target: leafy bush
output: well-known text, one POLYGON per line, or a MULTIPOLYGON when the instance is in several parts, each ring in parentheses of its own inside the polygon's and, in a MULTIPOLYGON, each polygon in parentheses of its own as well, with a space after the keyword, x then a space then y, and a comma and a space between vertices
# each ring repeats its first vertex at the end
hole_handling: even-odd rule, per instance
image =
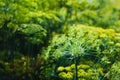
POLYGON ((105 75, 111 80, 119 80, 120 78, 120 62, 118 61, 114 63, 111 68, 109 72, 108 71, 108 75, 105 75))
MULTIPOLYGON (((97 66, 97 65, 102 68, 103 68, 105 74, 107 73, 111 66, 114 62, 119 60, 120 56, 119 57, 120 49, 120 33, 116 33, 113 29, 106 29, 98 28, 90 26, 80 25, 75 25, 77 26, 72 26, 68 33, 54 36, 52 40, 50 45, 48 46, 47 50, 45 50, 43 54, 45 57, 45 59, 54 59, 59 63, 56 63, 56 66, 67 66, 73 64, 73 63, 76 64, 76 62, 73 62, 73 60, 77 60, 77 65, 76 66, 82 63, 84 64, 85 61, 88 60, 92 61, 94 64, 95 69, 97 66), (60 63, 63 62, 62 64, 60 63)), ((60 71, 64 70, 64 68, 62 67, 60 67, 60 71)), ((69 75, 69 74, 68 74, 64 72, 63 74, 64 74, 69 75)), ((70 74, 71 75, 75 74, 74 73, 70 73, 70 74)), ((62 75, 62 73, 61 72, 59 76, 62 75)), ((79 72, 79 70, 74 70, 77 71, 79 72)), ((98 79, 95 80, 99 80, 99 78, 97 77, 98 79)), ((70 77, 71 79, 74 77, 70 77)), ((70 70, 72 69, 67 68, 70 70)), ((64 76, 65 80, 67 77, 65 79, 65 75, 64 76)), ((103 76, 102 74, 101 79, 103 76)), ((79 76, 78 73, 77 75, 79 76)), ((59 71, 59 68, 58 69, 59 71)))
MULTIPOLYGON (((0 9, 1 7, 0 15, 1 19, 0 24, 0 40, 1 46, 0 44, 1 50, 5 49, 12 50, 8 47, 12 47, 15 49, 12 51, 18 50, 22 53, 25 54, 29 51, 26 50, 26 47, 31 46, 33 47, 29 49, 36 51, 35 52, 33 52, 37 54, 43 45, 43 44, 47 43, 49 38, 54 30, 56 32, 61 32, 61 29, 57 29, 61 27, 60 23, 62 23, 58 13, 55 11, 50 10, 48 11, 43 11, 40 7, 39 9, 39 5, 37 5, 39 2, 39 0, 33 1, 24 0, 24 1, 9 0, 9 1, 2 0, 0 3, 0 9), (23 45, 24 45, 24 47, 20 47, 23 45), (17 47, 17 49, 14 48, 17 47)), ((31 50, 30 53, 31 51, 33 55, 33 53, 31 50)), ((41 0, 40 2, 42 2, 41 0)))
MULTIPOLYGON (((62 56, 66 55, 70 55, 68 54, 72 55, 70 56, 77 55, 80 53, 80 55, 84 55, 85 52, 86 55, 90 55, 102 58, 103 56, 110 57, 108 58, 113 59, 117 54, 118 56, 119 50, 119 46, 120 40, 119 42, 120 37, 120 33, 114 33, 116 32, 112 29, 106 29, 98 28, 82 25, 78 25, 75 27, 70 27, 73 28, 69 30, 68 33, 68 34, 57 35, 53 37, 53 38, 50 45, 49 45, 45 55, 46 55, 47 58, 47 54, 48 55, 56 57, 57 59, 62 56)), ((117 59, 119 59, 118 57, 117 59)))
MULTIPOLYGON (((118 0, 111 0, 107 1, 103 0, 0 0, 0 57, 0 74, 7 76, 9 73, 11 78, 16 80, 25 74, 28 78, 25 79, 31 79, 35 78, 45 80, 46 79, 52 80, 56 78, 59 79, 58 75, 56 75, 56 69, 60 66, 65 66, 65 69, 69 71, 70 70, 69 66, 75 63, 75 73, 68 73, 69 78, 66 79, 72 79, 71 75, 77 76, 77 69, 79 64, 84 64, 85 60, 89 60, 96 65, 95 66, 99 65, 99 67, 103 68, 104 74, 110 69, 110 67, 115 61, 120 60, 120 33, 115 33, 115 31, 119 32, 120 30, 119 25, 120 27, 120 19, 119 15, 120 9, 118 0), (45 63, 38 67, 34 65, 35 70, 31 71, 31 65, 28 66, 28 71, 30 74, 25 72, 24 70, 27 65, 25 59, 33 59, 37 58, 37 53, 43 53, 45 61, 43 60, 41 61, 45 63), (69 27, 74 24, 84 24, 93 26, 100 26, 104 28, 112 28, 116 30, 106 29, 91 27, 80 25, 69 27), (24 56, 25 58, 23 61, 20 56, 24 56), (42 52, 42 48, 45 49, 48 48, 42 52), (52 40, 49 45, 50 38, 52 40), (11 75, 13 74, 15 71, 16 75, 11 75), (11 68, 13 66, 16 68, 11 68), (15 66, 14 64, 15 61, 15 66)), ((27 64, 39 64, 39 60, 30 60, 27 64)), ((86 71, 80 70, 84 72, 86 71)), ((23 80, 26 78, 22 78, 23 80)))
MULTIPOLYGON (((35 58, 28 57, 30 56, 25 56, 19 53, 17 53, 13 56, 18 56, 13 58, 15 59, 13 60, 0 58, 0 74, 1 80, 12 80, 10 79, 14 80, 18 79, 16 80, 22 80, 20 79, 24 80, 28 79, 31 80, 38 79, 42 79, 42 73, 39 71, 43 70, 42 66, 44 61, 43 60, 40 56, 37 56, 36 60, 35 58)), ((4 53, 4 55, 0 55, 3 57, 9 56, 5 54, 5 52, 0 52, 0 53, 4 53)), ((8 58, 10 57, 6 57, 8 58)))

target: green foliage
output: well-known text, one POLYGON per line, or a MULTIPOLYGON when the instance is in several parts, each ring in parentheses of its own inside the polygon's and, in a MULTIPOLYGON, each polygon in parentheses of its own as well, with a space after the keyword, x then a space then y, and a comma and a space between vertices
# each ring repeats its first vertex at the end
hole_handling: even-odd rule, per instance
POLYGON ((22 24, 18 31, 19 31, 19 34, 21 34, 25 36, 25 40, 29 42, 27 43, 35 44, 39 44, 43 43, 43 40, 46 36, 46 30, 42 28, 42 26, 35 24, 22 24))
POLYGON ((14 55, 14 57, 15 55, 14 60, 11 61, 10 58, 8 61, 8 58, 12 57, 12 56, 8 55, 7 54, 7 50, 6 52, 4 51, 5 52, 0 52, 0 56, 1 56, 2 56, 2 57, 0 57, 0 73, 1 80, 9 80, 13 79, 11 80, 17 80, 15 79, 19 80, 23 79, 22 80, 30 79, 28 80, 38 79, 42 79, 42 75, 40 71, 40 70, 44 70, 42 69, 44 68, 40 66, 44 64, 43 62, 44 62, 42 58, 41 56, 40 58, 39 54, 36 59, 28 56, 25 56, 19 53, 17 53, 14 55), (4 59, 2 58, 3 56, 4 57, 4 59), (7 57, 9 56, 10 56, 11 57, 7 57), (39 70, 37 69, 41 69, 39 70))
POLYGON ((95 55, 99 57, 101 56, 99 55, 104 56, 109 56, 110 58, 115 57, 114 55, 120 52, 118 51, 117 53, 116 50, 119 49, 119 45, 118 47, 119 41, 119 37, 120 37, 119 35, 120 33, 115 33, 115 31, 111 29, 107 29, 105 30, 101 28, 89 27, 90 26, 78 25, 72 29, 67 33, 69 34, 57 35, 54 37, 53 38, 50 45, 47 50, 46 53, 48 53, 48 55, 53 56, 57 58, 58 58, 64 55, 68 55, 70 54, 72 56, 81 55, 81 56, 85 54, 83 53, 88 53, 85 55, 95 55), (93 32, 94 30, 94 34, 93 32), (117 45, 114 45, 115 44, 117 45))
MULTIPOLYGON (((64 1, 65 0, 61 1, 59 5, 62 5, 62 7, 56 7, 55 9, 59 11, 59 15, 60 13, 63 20, 64 20, 66 24, 83 23, 81 24, 93 25, 100 26, 104 28, 109 28, 110 26, 114 26, 114 24, 118 19, 119 21, 119 10, 120 9, 116 8, 115 2, 116 2, 118 1, 114 1, 114 4, 111 3, 113 3, 112 1, 96 0, 90 0, 92 1, 86 0, 73 0, 75 1, 70 0, 66 0, 64 1)), ((57 5, 57 2, 56 3, 57 5)))
MULTIPOLYGON (((120 5, 119 0, 108 0, 110 1, 104 0, 0 0, 0 57, 0 77, 3 76, 2 78, 7 76, 8 78, 10 77, 14 80, 18 79, 27 80, 25 79, 33 80, 33 78, 42 80, 46 79, 53 80, 59 79, 59 77, 66 80, 73 80, 73 76, 75 77, 77 73, 77 68, 81 67, 80 71, 78 70, 78 77, 83 76, 79 73, 88 74, 85 68, 84 70, 82 64, 84 64, 85 60, 89 60, 93 63, 86 64, 90 71, 95 72, 90 64, 94 63, 95 67, 99 65, 103 70, 105 75, 104 78, 106 78, 107 73, 110 69, 111 65, 115 62, 120 60, 120 22, 120 5), (58 75, 56 75, 56 68, 59 66, 64 66, 66 67, 61 67, 60 71, 63 71, 58 75), (75 63, 76 69, 71 71, 69 66, 75 63), (104 28, 112 28, 115 30, 109 29, 101 29, 104 28), (93 26, 98 26, 103 28, 91 27, 93 26), (33 68, 30 63, 35 64, 33 68), (16 72, 16 75, 12 75, 12 73, 16 72), (36 66, 41 62, 40 66, 36 66), (77 24, 85 24, 83 25, 76 25, 77 24), (41 60, 43 56, 44 60, 41 60), (74 23, 75 25, 71 27, 74 23), (84 25, 89 25, 89 27, 84 25), (27 77, 22 76, 26 75, 27 77), (24 69, 28 69, 28 71, 24 69), (68 71, 66 72, 62 70, 68 71), (10 74, 10 76, 6 75, 10 74), (12 68, 10 67, 15 66, 12 68)), ((94 77, 92 78, 86 78, 92 80, 93 79, 98 80, 98 72, 99 73, 96 67, 97 74, 89 75, 94 77)), ((81 80, 85 80, 86 76, 84 74, 83 77, 79 78, 81 80)), ((99 78, 104 76, 101 73, 99 78)), ((111 72, 112 73, 108 75, 115 74, 111 72)), ((111 77, 115 80, 116 78, 111 77)), ((113 66, 117 64, 116 62, 113 66)))
MULTIPOLYGON (((43 54, 44 54, 45 58, 49 60, 50 57, 50 59, 54 59, 59 62, 58 63, 58 64, 56 62, 56 65, 63 65, 65 66, 65 64, 70 65, 70 64, 75 63, 72 61, 68 64, 68 59, 77 60, 77 64, 80 64, 82 61, 84 65, 85 60, 89 60, 93 62, 94 64, 94 66, 95 70, 97 66, 101 67, 105 71, 107 71, 104 74, 106 74, 110 68, 110 67, 115 61, 119 60, 120 56, 119 55, 120 51, 119 47, 120 33, 116 33, 113 29, 106 29, 98 28, 90 26, 80 25, 75 25, 77 26, 72 26, 70 30, 69 30, 67 34, 63 34, 54 36, 52 40, 50 45, 48 46, 47 50, 45 50, 43 54), (64 63, 62 64, 59 63, 62 62, 63 59, 64 63)), ((74 77, 67 76, 73 74, 74 74, 75 77, 75 72, 73 73, 68 74, 67 72, 63 72, 59 74, 60 78, 67 80, 69 78, 72 80, 74 77)), ((88 78, 88 80, 90 80, 94 79, 98 80, 100 79, 99 76, 102 78, 104 77, 103 74, 101 74, 100 75, 98 71, 95 75, 95 77, 88 78)), ((64 68, 64 67, 60 67, 59 66, 58 71, 62 71, 66 70, 71 71, 71 69, 68 67, 64 68)), ((82 66, 77 66, 78 68, 82 66)), ((79 73, 79 70, 76 71, 79 73)), ((93 75, 91 75, 92 77, 94 74, 92 73, 93 75)), ((79 74, 77 74, 78 76, 79 78, 79 74)), ((75 70, 75 69, 73 70, 74 72, 75 70)), ((88 75, 84 76, 85 77, 88 75)), ((95 71, 91 71, 93 72, 95 71)), ((102 73, 104 72, 100 72, 102 73)), ((84 72, 83 73, 84 75, 84 72)))
MULTIPOLYGON (((4 49, 9 46, 13 45, 13 47, 17 46, 21 53, 21 50, 26 51, 25 52, 22 52, 23 53, 29 52, 27 51, 26 50, 25 46, 26 47, 29 47, 25 44, 30 44, 29 45, 37 48, 38 49, 38 47, 41 48, 43 44, 48 42, 47 39, 48 38, 51 36, 52 31, 59 32, 61 32, 60 28, 59 30, 55 29, 60 27, 61 19, 59 18, 59 14, 55 11, 50 11, 52 10, 46 11, 44 11, 40 8, 39 7, 38 2, 39 4, 39 0, 33 1, 26 0, 22 1, 11 0, 7 1, 5 0, 1 0, 0 5, 1 10, 0 13, 1 18, 0 25, 0 39, 1 37, 0 43, 2 43, 2 45, 0 47, 3 47, 4 49), (14 40, 13 42, 9 43, 9 40, 14 40), (24 47, 21 47, 21 44, 24 44, 24 47)), ((39 50, 36 50, 37 52, 34 53, 38 53, 39 50)), ((40 2, 42 2, 41 0, 40 2)), ((36 49, 32 49, 34 50, 36 49)))
POLYGON ((119 62, 115 62, 112 66, 109 72, 108 71, 108 75, 105 75, 111 80, 119 80, 120 76, 120 62, 118 61, 119 62))

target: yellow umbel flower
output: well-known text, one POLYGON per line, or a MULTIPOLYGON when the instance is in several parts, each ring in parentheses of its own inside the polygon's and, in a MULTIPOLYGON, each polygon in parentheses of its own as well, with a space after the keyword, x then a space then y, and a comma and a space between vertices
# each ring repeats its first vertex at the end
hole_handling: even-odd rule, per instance
POLYGON ((65 68, 63 66, 59 66, 61 67, 58 67, 57 71, 59 72, 64 70, 65 68))

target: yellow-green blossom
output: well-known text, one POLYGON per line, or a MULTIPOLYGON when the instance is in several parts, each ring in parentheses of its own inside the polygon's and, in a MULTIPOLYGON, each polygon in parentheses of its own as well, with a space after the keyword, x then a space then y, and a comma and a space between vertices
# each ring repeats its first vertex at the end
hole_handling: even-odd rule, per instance
POLYGON ((66 79, 67 77, 67 73, 63 72, 62 72, 58 74, 59 77, 63 79, 66 79))
POLYGON ((75 68, 75 64, 72 64, 71 67, 72 68, 74 69, 75 68))
POLYGON ((58 67, 57 71, 60 72, 58 71, 63 71, 65 68, 63 66, 59 66, 61 67, 58 67))
POLYGON ((105 34, 100 34, 100 37, 107 37, 107 35, 105 34))
POLYGON ((120 47, 120 43, 116 43, 116 47, 120 47))
POLYGON ((84 77, 88 74, 82 69, 79 69, 78 72, 78 77, 84 77))
POLYGON ((82 69, 86 69, 91 67, 88 65, 82 64, 78 66, 79 70, 81 68, 82 69))
POLYGON ((67 71, 71 71, 71 67, 65 67, 66 72, 67 71))
POLYGON ((112 41, 110 42, 108 42, 108 44, 113 45, 115 43, 112 41))
POLYGON ((66 75, 68 80, 72 80, 73 78, 73 73, 71 72, 67 72, 67 74, 66 75))

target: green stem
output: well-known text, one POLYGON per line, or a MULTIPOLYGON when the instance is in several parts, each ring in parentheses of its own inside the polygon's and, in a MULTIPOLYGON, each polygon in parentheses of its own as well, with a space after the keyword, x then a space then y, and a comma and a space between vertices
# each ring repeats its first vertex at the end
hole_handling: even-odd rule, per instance
POLYGON ((77 61, 77 57, 75 57, 75 80, 78 80, 78 73, 77 75, 78 71, 77 64, 78 66, 77 61))

